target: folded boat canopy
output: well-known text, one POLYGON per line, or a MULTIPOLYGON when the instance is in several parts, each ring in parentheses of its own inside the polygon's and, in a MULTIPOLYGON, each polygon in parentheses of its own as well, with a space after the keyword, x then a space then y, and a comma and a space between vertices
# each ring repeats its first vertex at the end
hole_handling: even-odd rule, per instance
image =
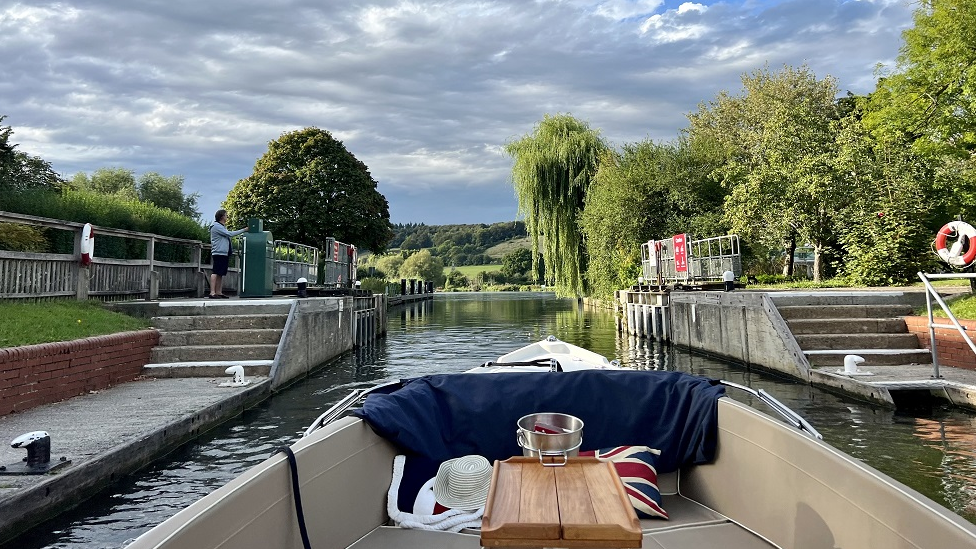
POLYGON ((479 454, 493 461, 523 454, 516 440, 517 420, 530 413, 553 412, 574 415, 584 421, 582 451, 625 445, 644 445, 661 450, 658 474, 673 471, 683 465, 709 462, 714 458, 717 438, 717 399, 726 393, 718 381, 677 372, 618 370, 587 370, 560 373, 505 373, 490 375, 454 374, 432 375, 402 381, 387 393, 369 394, 362 408, 352 413, 366 420, 379 435, 391 441, 405 453, 417 454, 438 462, 470 454, 479 454))

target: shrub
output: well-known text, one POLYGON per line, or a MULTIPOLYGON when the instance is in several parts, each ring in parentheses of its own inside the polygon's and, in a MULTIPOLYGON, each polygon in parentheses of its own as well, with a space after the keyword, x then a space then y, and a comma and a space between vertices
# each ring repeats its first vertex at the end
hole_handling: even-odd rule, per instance
POLYGON ((374 294, 386 294, 387 282, 384 278, 368 277, 359 280, 361 289, 370 291, 374 294))
MULTIPOLYGON (((60 193, 51 191, 43 192, 3 193, 0 197, 0 210, 36 216, 96 225, 106 227, 184 239, 209 242, 208 230, 192 219, 167 209, 124 197, 81 190, 66 189, 60 193)), ((143 241, 95 234, 95 256, 122 259, 145 258, 147 242, 143 241)), ((46 228, 43 232, 50 251, 54 253, 73 253, 75 232, 46 228)), ((184 246, 162 243, 158 243, 155 248, 155 258, 164 261, 187 261, 191 252, 184 246)))

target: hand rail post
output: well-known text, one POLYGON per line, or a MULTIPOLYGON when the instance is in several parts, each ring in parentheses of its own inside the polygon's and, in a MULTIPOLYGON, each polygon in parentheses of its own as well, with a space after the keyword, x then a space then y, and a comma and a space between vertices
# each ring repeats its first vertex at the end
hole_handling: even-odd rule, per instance
POLYGON ((933 367, 933 378, 939 380, 940 376, 937 349, 937 342, 935 334, 933 309, 932 306, 932 295, 930 292, 930 288, 934 289, 930 285, 927 279, 923 273, 919 272, 919 275, 926 289, 926 298, 928 326, 933 367))
MULTIPOLYGON (((976 278, 976 274, 970 273, 964 273, 948 275, 931 275, 927 276, 920 272, 918 274, 927 290, 927 296, 930 293, 944 311, 951 322, 969 346, 974 353, 976 353, 976 345, 968 335, 965 328, 960 324, 948 306, 938 294, 929 282, 929 277, 934 278, 976 278)), ((933 316, 930 306, 929 317, 929 322, 930 336, 933 342, 933 354, 935 351, 935 325, 933 316)), ((936 377, 938 377, 938 362, 934 359, 936 377)))

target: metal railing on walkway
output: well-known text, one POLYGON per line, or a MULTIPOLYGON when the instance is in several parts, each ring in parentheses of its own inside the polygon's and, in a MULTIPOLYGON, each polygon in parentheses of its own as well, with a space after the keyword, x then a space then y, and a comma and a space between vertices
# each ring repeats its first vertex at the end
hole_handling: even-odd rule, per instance
POLYGON ((701 282, 717 282, 723 280, 723 272, 731 270, 737 278, 742 274, 740 242, 738 235, 726 235, 690 241, 690 235, 683 234, 661 240, 651 240, 641 246, 643 276, 647 284, 662 286, 669 284, 693 284, 701 282))
POLYGON ((274 283, 276 287, 295 287, 299 278, 305 278, 309 286, 318 285, 318 268, 320 252, 318 248, 284 240, 274 240, 274 283))
POLYGON ((936 324, 934 320, 932 302, 933 297, 946 314, 950 321, 974 353, 976 355, 976 345, 966 332, 966 328, 962 326, 953 314, 948 306, 931 284, 930 279, 955 279, 962 278, 971 279, 976 278, 976 273, 927 274, 918 271, 918 275, 926 288, 926 298, 928 325, 933 366, 933 377, 937 379, 941 378, 940 374, 935 331, 936 327, 945 327, 945 324, 936 324))
MULTIPOLYGON (((98 247, 90 265, 85 266, 80 264, 83 223, 79 223, 0 211, 0 223, 13 223, 54 231, 68 232, 73 242, 72 253, 24 252, 0 250, 0 299, 40 299, 74 297, 81 300, 92 298, 110 301, 119 299, 156 298, 161 295, 194 295, 203 289, 210 264, 202 262, 209 253, 210 245, 200 241, 94 226, 95 240, 108 237, 117 240, 118 246, 142 255, 140 259, 118 259, 98 257, 98 247), (169 248, 169 260, 162 260, 161 248, 169 248)), ((239 268, 233 264, 223 286, 233 291, 239 288, 239 268)))

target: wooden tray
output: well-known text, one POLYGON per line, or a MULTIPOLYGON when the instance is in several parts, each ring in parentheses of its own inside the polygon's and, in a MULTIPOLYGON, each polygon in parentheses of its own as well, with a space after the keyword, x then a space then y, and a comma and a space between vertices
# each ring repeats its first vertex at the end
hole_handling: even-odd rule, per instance
POLYGON ((564 467, 543 467, 537 457, 514 457, 507 460, 495 462, 492 479, 481 530, 481 544, 486 547, 640 548, 642 541, 640 524, 613 465, 593 458, 570 458, 564 467))

